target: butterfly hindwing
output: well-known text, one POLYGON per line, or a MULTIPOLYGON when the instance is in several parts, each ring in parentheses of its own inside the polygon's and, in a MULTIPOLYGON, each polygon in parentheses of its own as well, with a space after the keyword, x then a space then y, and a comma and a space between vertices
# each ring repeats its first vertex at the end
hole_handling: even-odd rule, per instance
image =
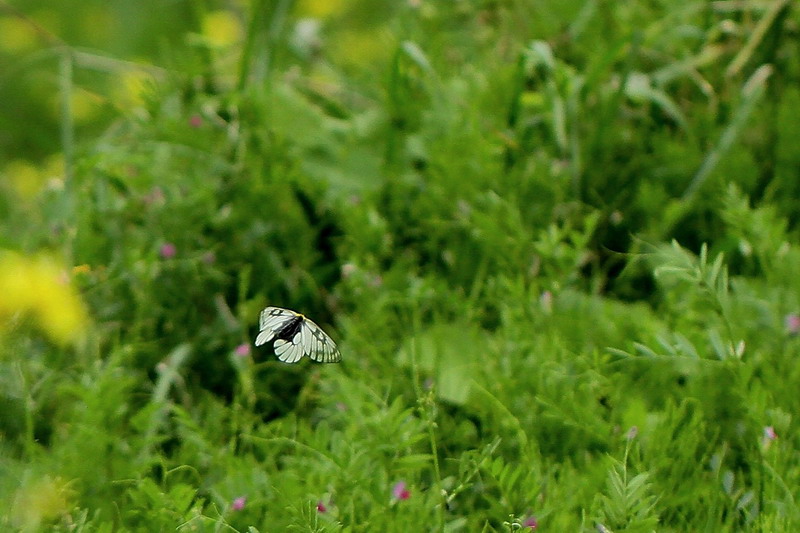
MULTIPOLYGON (((275 352, 281 362, 292 363, 299 361, 303 354, 302 347, 298 339, 298 342, 288 341, 281 339, 277 339, 274 344, 275 348, 275 352)), ((301 334, 297 333, 296 338, 301 334)))
POLYGON ((254 344, 258 346, 274 340, 273 346, 280 362, 293 363, 298 361, 305 355, 315 361, 322 362, 340 362, 341 354, 332 339, 315 323, 301 314, 287 309, 275 307, 267 307, 261 312, 259 321, 260 331, 254 344))

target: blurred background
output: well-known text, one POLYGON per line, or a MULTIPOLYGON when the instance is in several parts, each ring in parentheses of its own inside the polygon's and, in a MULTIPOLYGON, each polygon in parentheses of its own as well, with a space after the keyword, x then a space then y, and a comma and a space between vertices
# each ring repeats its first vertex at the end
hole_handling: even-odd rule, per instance
POLYGON ((0 0, 0 434, 2 525, 27 530, 157 530, 187 525, 248 530, 505 531, 542 524, 551 530, 680 531, 700 529, 791 531, 800 521, 796 498, 795 438, 787 435, 796 409, 800 284, 797 278, 800 181, 800 54, 797 5, 787 0, 642 2, 485 0, 427 1, 254 0, 157 2, 0 0), (338 341, 345 361, 337 366, 279 364, 270 350, 253 349, 259 311, 269 304, 291 308, 309 315, 338 341))

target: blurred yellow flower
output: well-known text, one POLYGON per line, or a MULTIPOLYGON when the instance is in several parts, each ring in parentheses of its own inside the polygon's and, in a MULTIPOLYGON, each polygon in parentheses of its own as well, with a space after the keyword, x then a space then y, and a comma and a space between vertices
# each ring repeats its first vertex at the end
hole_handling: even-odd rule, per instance
POLYGON ((297 2, 296 13, 301 17, 310 17, 325 18, 343 11, 346 4, 343 0, 301 0, 297 2))
POLYGON ((208 13, 204 18, 202 24, 202 30, 205 38, 213 47, 224 47, 236 43, 241 40, 242 34, 242 29, 241 22, 231 11, 218 10, 208 13))
POLYGON ((12 187, 19 197, 25 200, 29 200, 35 196, 41 189, 45 181, 45 176, 38 167, 25 160, 18 159, 12 161, 6 165, 2 172, 5 176, 7 181, 12 187))
POLYGON ((53 520, 69 512, 72 506, 70 502, 73 492, 65 481, 58 477, 52 479, 49 475, 42 478, 25 484, 19 488, 14 499, 13 510, 13 524, 24 531, 36 531, 53 520))
POLYGON ((0 49, 13 53, 20 53, 34 49, 37 45, 37 36, 34 27, 28 22, 17 17, 2 17, 0 20, 0 49))
POLYGON ((76 122, 82 123, 86 123, 95 119, 100 109, 101 103, 100 99, 95 94, 81 88, 76 88, 71 95, 71 112, 76 122))
POLYGON ((546 104, 545 96, 542 92, 538 91, 534 91, 526 90, 522 94, 520 98, 520 102, 525 108, 538 110, 543 108, 546 104))
POLYGON ((47 256, 26 257, 10 252, 0 253, 0 324, 19 313, 29 313, 35 318, 38 325, 55 343, 64 344, 75 341, 79 338, 85 327, 88 319, 86 310, 76 290, 69 285, 66 273, 53 259, 47 256))
POLYGON ((335 41, 331 40, 331 53, 337 60, 354 66, 363 66, 378 62, 385 62, 393 49, 391 35, 386 27, 367 30, 351 31, 343 31, 335 41))
POLYGON ((91 272, 91 269, 90 265, 86 264, 82 264, 73 267, 72 270, 73 275, 80 274, 87 274, 91 272))
POLYGON ((147 88, 151 77, 146 72, 135 70, 124 71, 120 76, 119 81, 115 87, 113 99, 117 106, 125 109, 140 106, 144 103, 143 94, 147 88))

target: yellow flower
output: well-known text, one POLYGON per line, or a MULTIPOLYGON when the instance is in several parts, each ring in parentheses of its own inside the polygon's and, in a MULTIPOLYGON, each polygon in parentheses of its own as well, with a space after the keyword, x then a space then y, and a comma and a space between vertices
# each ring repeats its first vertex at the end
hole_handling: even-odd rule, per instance
POLYGON ((368 30, 350 31, 342 31, 337 37, 336 41, 331 41, 330 54, 339 61, 350 65, 359 66, 385 62, 391 53, 392 47, 392 36, 385 27, 376 27, 368 30))
POLYGON ((45 476, 38 480, 26 483, 19 488, 14 499, 13 512, 13 524, 25 531, 39 530, 41 526, 69 512, 71 508, 70 500, 73 492, 62 478, 45 476))
POLYGON ((96 95, 89 91, 77 87, 71 94, 71 105, 70 110, 76 122, 81 123, 87 123, 96 118, 100 110, 101 104, 100 100, 96 95))
POLYGON ((330 16, 338 14, 344 11, 345 3, 343 0, 300 0, 297 5, 296 10, 299 15, 305 17, 309 17, 326 18, 330 16))
POLYGON ((204 18, 202 25, 203 35, 210 44, 215 47, 225 47, 240 41, 242 36, 242 29, 240 20, 228 11, 219 10, 208 13, 204 18))
POLYGON ((35 29, 29 22, 16 17, 2 17, 0 20, 0 49, 4 50, 10 53, 20 53, 32 50, 37 46, 37 37, 35 29))
POLYGON ((144 101, 143 95, 148 88, 152 78, 146 72, 130 70, 121 73, 116 84, 113 97, 114 102, 121 108, 126 109, 143 105, 144 101))
POLYGON ((80 264, 82 265, 77 265, 72 268, 72 271, 73 275, 78 274, 87 274, 91 272, 91 269, 90 265, 86 264, 80 264))
POLYGON ((12 187, 19 197, 25 200, 30 200, 40 191, 45 181, 45 177, 41 171, 34 165, 29 162, 19 159, 7 163, 3 171, 7 181, 12 187))
POLYGON ((20 313, 32 314, 40 328, 56 343, 65 344, 78 340, 88 321, 87 312, 76 290, 69 285, 66 273, 52 258, 43 255, 31 258, 8 252, 0 254, 0 323, 20 313))

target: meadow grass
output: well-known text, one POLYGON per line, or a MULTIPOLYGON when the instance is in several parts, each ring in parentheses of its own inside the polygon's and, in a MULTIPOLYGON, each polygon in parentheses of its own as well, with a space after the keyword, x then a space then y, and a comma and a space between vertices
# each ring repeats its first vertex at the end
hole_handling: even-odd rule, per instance
MULTIPOLYGON (((50 135, 64 170, 48 181, 45 164, 23 163, 22 143, 0 139, 15 161, 5 166, 0 201, 0 525, 4 530, 98 532, 127 531, 573 531, 644 532, 797 531, 800 526, 800 441, 792 429, 800 405, 800 294, 797 198, 800 194, 798 11, 790 1, 560 2, 336 2, 255 0, 216 11, 192 1, 184 40, 174 36, 148 68, 51 40, 39 55, 51 63, 19 59, 19 72, 50 72, 61 113, 50 135), (271 304, 304 312, 333 336, 343 353, 341 364, 280 364, 270 347, 253 348, 260 310, 271 304), (92 89, 116 107, 84 123, 77 114, 75 92, 92 89), (115 91, 135 78, 140 82, 126 101, 115 91)), ((37 16, 14 11, 7 16, 24 26, 37 16)))

